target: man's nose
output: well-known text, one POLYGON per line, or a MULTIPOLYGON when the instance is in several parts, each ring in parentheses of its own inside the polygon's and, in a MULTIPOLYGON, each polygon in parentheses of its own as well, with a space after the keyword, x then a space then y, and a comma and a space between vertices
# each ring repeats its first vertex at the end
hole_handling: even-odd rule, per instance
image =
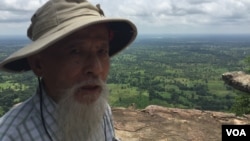
POLYGON ((86 62, 86 65, 84 65, 85 67, 83 68, 86 75, 87 74, 93 74, 97 75, 103 71, 103 67, 100 59, 96 54, 89 54, 87 58, 85 59, 88 59, 84 62, 86 62))

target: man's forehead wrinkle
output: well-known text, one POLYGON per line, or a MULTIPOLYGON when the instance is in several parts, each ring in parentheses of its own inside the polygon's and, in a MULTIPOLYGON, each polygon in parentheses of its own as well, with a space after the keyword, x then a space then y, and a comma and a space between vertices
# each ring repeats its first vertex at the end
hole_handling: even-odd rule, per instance
POLYGON ((108 37, 99 36, 91 37, 84 37, 79 35, 79 37, 77 36, 73 36, 66 38, 60 42, 55 43, 51 49, 47 49, 49 50, 53 50, 55 51, 59 49, 61 50, 62 49, 67 49, 73 47, 71 46, 79 45, 79 46, 83 45, 87 45, 89 43, 89 39, 90 39, 96 43, 99 44, 109 44, 109 42, 108 37))
POLYGON ((104 40, 108 40, 108 31, 104 33, 105 32, 100 33, 102 32, 95 33, 91 33, 91 30, 87 31, 83 30, 85 31, 75 33, 71 35, 66 39, 69 40, 78 40, 76 39, 80 40, 93 39, 104 40))
MULTIPOLYGON (((84 47, 84 48, 89 45, 86 41, 82 40, 75 40, 77 41, 73 41, 67 42, 63 44, 63 43, 60 45, 54 46, 56 47, 52 50, 49 51, 52 52, 58 53, 59 50, 63 51, 64 49, 65 51, 73 48, 80 48, 84 47)), ((100 48, 99 47, 107 46, 109 47, 108 43, 109 45, 109 43, 103 40, 104 41, 100 41, 97 45, 96 43, 96 47, 100 48)))

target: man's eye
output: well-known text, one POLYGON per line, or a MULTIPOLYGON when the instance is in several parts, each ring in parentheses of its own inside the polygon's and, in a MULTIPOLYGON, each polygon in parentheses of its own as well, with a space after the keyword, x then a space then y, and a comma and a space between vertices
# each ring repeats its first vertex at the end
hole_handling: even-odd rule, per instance
POLYGON ((80 52, 80 50, 78 49, 72 49, 70 52, 70 54, 79 54, 80 52))

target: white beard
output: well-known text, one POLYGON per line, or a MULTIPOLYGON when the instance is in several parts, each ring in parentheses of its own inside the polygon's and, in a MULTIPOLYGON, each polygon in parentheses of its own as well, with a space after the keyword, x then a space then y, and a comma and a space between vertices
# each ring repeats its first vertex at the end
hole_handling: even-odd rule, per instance
POLYGON ((78 102, 74 99, 74 93, 78 87, 82 85, 82 83, 70 89, 65 91, 64 95, 59 102, 58 105, 57 109, 58 113, 58 119, 59 135, 61 139, 62 137, 62 141, 103 141, 105 140, 103 124, 103 117, 105 112, 107 108, 107 102, 108 90, 106 84, 102 81, 97 81, 102 87, 102 91, 98 99, 94 102, 90 104, 82 104, 78 102))

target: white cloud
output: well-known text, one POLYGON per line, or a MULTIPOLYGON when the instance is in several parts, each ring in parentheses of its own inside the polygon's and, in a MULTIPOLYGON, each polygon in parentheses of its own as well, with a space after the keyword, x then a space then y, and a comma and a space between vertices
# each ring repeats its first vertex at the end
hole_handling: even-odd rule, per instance
MULTIPOLYGON (((250 4, 249 0, 186 0, 156 0, 152 1, 146 0, 135 0, 118 1, 113 0, 112 3, 117 6, 112 6, 108 0, 102 0, 101 2, 105 8, 104 10, 108 12, 106 13, 111 16, 119 16, 128 18, 134 21, 141 27, 146 26, 151 29, 163 27, 166 32, 169 28, 167 27, 177 27, 178 24, 183 30, 183 26, 192 27, 196 26, 199 27, 208 27, 216 25, 219 26, 230 25, 230 28, 236 28, 240 25, 248 26, 250 19, 250 4)), ((142 29, 146 31, 146 28, 142 29)), ((97 0, 94 1, 97 2, 97 0)))
POLYGON ((28 0, 24 1, 20 0, 2 0, 0 3, 1 4, 0 9, 1 10, 6 10, 15 12, 18 11, 33 11, 39 7, 47 0, 28 0))
POLYGON ((45 1, 45 0, 40 1, 38 0, 26 0, 25 2, 21 0, 2 0, 0 3, 0 10, 1 14, 0 19, 0 23, 6 23, 10 22, 15 23, 25 22, 29 21, 29 20, 31 16, 37 8, 41 6, 45 1))
MULTIPOLYGON (((107 17, 121 17, 130 19, 136 24, 141 34, 142 33, 156 32, 173 33, 183 33, 214 32, 229 32, 250 33, 250 0, 177 0, 156 0, 152 1, 146 0, 88 0, 94 4, 100 3, 107 17)), ((37 8, 48 0, 26 0, 25 2, 21 0, 1 0, 0 5, 0 22, 3 26, 10 22, 14 24, 24 23, 28 24, 31 16, 37 8)), ((0 30, 3 30, 1 26, 0 30)))

